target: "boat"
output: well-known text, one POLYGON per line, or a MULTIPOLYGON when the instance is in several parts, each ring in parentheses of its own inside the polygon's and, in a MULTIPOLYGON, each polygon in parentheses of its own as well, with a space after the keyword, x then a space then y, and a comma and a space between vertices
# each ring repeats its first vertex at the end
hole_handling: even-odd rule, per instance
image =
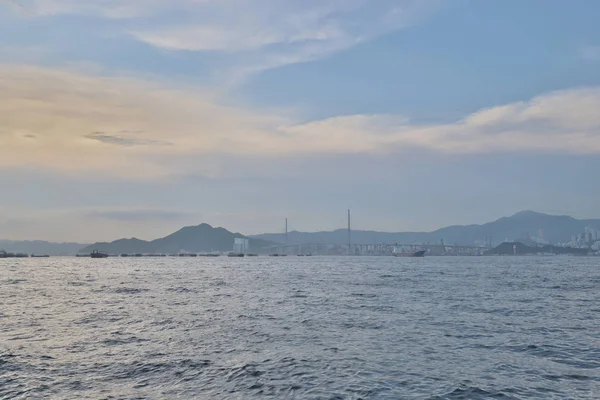
POLYGON ((47 255, 37 255, 33 254, 29 257, 34 258, 48 258, 51 256, 47 255))
POLYGON ((90 255, 91 258, 108 258, 109 256, 108 254, 99 252, 98 250, 94 250, 90 255))
POLYGON ((393 256, 398 257, 424 257, 426 252, 425 250, 419 250, 421 251, 411 252, 407 252, 393 253, 393 256))
POLYGON ((228 257, 243 257, 246 256, 242 253, 228 253, 228 257))
POLYGON ((258 257, 258 254, 250 253, 246 254, 247 257, 258 257))

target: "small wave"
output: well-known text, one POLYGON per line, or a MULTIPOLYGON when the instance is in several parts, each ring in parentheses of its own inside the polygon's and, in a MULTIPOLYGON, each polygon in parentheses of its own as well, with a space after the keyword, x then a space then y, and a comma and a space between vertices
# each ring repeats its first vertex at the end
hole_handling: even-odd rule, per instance
POLYGON ((301 293, 296 293, 292 295, 291 294, 290 298, 308 298, 309 296, 305 294, 301 293))
POLYGON ((430 400, 463 400, 504 399, 511 399, 518 400, 518 398, 506 394, 500 391, 491 392, 477 387, 466 386, 462 386, 457 388, 451 392, 443 395, 439 395, 434 397, 431 397, 430 400))
POLYGON ((25 279, 8 279, 8 280, 4 282, 9 285, 14 285, 26 282, 28 281, 25 279))
POLYGON ((97 289, 92 289, 92 293, 104 293, 127 294, 137 294, 150 291, 148 289, 144 288, 126 287, 128 286, 116 287, 117 288, 104 285, 97 289))
POLYGON ((70 286, 77 286, 75 287, 82 286, 88 286, 89 284, 85 282, 77 281, 70 281, 66 283, 70 286))
POLYGON ((113 290, 112 289, 113 293, 122 294, 137 294, 149 291, 149 289, 141 288, 123 287, 121 288, 117 288, 113 290))
POLYGON ((375 294, 369 293, 353 293, 349 296, 355 297, 366 298, 374 298, 379 297, 375 294))
POLYGON ((106 376, 105 380, 110 382, 114 379, 125 380, 143 378, 147 379, 148 375, 170 373, 176 376, 191 370, 201 370, 211 365, 211 361, 205 360, 182 359, 184 360, 164 362, 146 362, 138 361, 126 364, 108 364, 96 367, 99 369, 109 369, 111 373, 106 376))
POLYGON ((228 381, 242 379, 246 377, 258 377, 264 374, 264 371, 258 369, 258 365, 253 363, 249 363, 241 366, 231 368, 231 372, 227 376, 228 381))
POLYGON ((168 288, 165 290, 169 292, 180 293, 197 293, 198 291, 194 289, 190 289, 185 287, 170 287, 172 288, 168 288))
POLYGON ((582 381, 586 381, 591 380, 600 381, 600 378, 583 375, 575 374, 556 375, 550 374, 549 374, 541 376, 545 379, 553 381, 569 380, 582 381))
MULTIPOLYGON (((145 339, 134 336, 129 336, 131 337, 116 337, 108 339, 103 340, 101 343, 106 346, 115 346, 128 344, 146 342, 150 340, 146 339, 145 339)), ((122 334, 118 333, 113 333, 113 336, 119 336, 122 334)))
MULTIPOLYGON (((10 372, 17 372, 23 370, 26 365, 19 361, 18 355, 13 354, 9 353, 7 354, 0 354, 0 369, 3 373, 10 372)), ((2 387, 2 376, 0 373, 0 387, 2 387)))

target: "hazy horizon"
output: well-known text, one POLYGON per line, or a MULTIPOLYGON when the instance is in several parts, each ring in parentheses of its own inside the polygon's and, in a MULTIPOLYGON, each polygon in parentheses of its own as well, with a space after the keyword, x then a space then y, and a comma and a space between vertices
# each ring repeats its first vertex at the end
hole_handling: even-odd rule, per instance
POLYGON ((405 0, 298 1, 288 0, 169 0, 138 1, 0 0, 0 125, 0 239, 90 242, 132 237, 155 239, 187 225, 206 223, 246 234, 282 232, 286 216, 292 231, 325 231, 346 227, 346 209, 353 209, 353 228, 391 232, 430 231, 450 225, 482 224, 524 210, 571 216, 579 219, 598 218, 600 151, 600 3, 590 0, 473 1, 405 0))
MULTIPOLYGON (((172 228, 171 230, 160 233, 156 236, 147 236, 125 235, 102 239, 82 240, 59 240, 32 238, 15 239, 0 237, 0 241, 4 240, 9 241, 44 241, 56 243, 77 243, 90 244, 98 242, 110 242, 121 239, 137 238, 142 240, 149 241, 167 236, 185 227, 196 226, 203 224, 207 224, 215 228, 223 228, 234 233, 240 233, 247 236, 256 236, 266 234, 284 234, 284 225, 278 230, 259 232, 245 232, 219 225, 206 222, 199 222, 197 223, 184 223, 183 225, 172 228)), ((382 233, 427 233, 435 231, 439 229, 455 226, 481 225, 492 222, 504 217, 510 217, 522 212, 528 212, 539 213, 534 210, 521 210, 519 212, 499 217, 489 221, 482 221, 470 223, 459 223, 446 225, 427 230, 382 230, 372 229, 360 225, 356 226, 354 217, 352 214, 352 230, 357 231, 372 231, 382 233)), ((315 229, 299 230, 291 227, 294 225, 288 220, 288 233, 311 233, 328 232, 347 229, 347 218, 343 222, 343 226, 335 227, 328 229, 315 229)), ((548 213, 547 215, 573 217, 569 215, 548 213)), ((576 218, 585 220, 592 219, 596 220, 600 218, 589 217, 591 218, 576 218)), ((359 223, 364 219, 359 219, 359 223)))

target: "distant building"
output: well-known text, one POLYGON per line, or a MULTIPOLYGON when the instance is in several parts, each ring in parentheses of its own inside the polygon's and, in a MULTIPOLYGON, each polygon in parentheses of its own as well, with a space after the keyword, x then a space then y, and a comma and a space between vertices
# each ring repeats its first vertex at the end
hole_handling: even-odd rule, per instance
POLYGON ((233 252, 238 253, 247 253, 249 249, 249 240, 247 239, 239 238, 235 238, 234 241, 233 248, 233 252))

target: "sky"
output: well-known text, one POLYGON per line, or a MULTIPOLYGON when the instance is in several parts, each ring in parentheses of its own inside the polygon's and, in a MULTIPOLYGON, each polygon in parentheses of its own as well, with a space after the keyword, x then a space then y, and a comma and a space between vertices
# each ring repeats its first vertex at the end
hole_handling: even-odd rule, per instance
POLYGON ((483 223, 524 210, 599 219, 600 179, 600 2, 593 0, 86 0, 0 0, 0 239, 91 242, 129 237, 148 239, 164 236, 184 226, 205 223, 248 234, 283 231, 286 216, 291 230, 318 231, 345 227, 347 209, 352 209, 354 228, 387 231, 427 231, 455 224, 483 223))

